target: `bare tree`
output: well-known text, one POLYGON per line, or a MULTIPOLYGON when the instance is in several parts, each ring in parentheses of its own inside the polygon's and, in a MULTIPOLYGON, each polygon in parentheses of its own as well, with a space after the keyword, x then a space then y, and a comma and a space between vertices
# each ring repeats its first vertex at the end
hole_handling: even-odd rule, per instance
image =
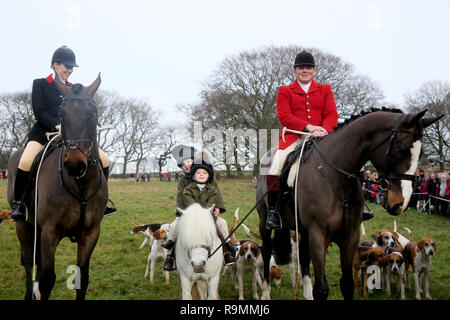
POLYGON ((2 130, 2 135, 4 135, 5 146, 10 150, 22 147, 26 144, 27 139, 27 135, 35 122, 31 105, 31 95, 30 91, 24 91, 11 94, 5 94, 0 97, 0 106, 4 121, 5 131, 2 130))
POLYGON ((139 166, 142 161, 146 159, 152 148, 156 147, 158 125, 159 113, 155 112, 148 103, 135 99, 122 99, 120 103, 116 105, 117 109, 115 110, 119 115, 120 120, 117 124, 114 131, 113 142, 116 147, 123 164, 122 170, 122 174, 126 174, 128 165, 134 161, 136 164, 136 172, 138 172, 139 166))
POLYGON ((427 156, 438 155, 442 161, 440 164, 440 170, 444 170, 444 162, 450 161, 449 153, 450 145, 450 120, 448 115, 450 114, 450 86, 447 82, 437 81, 431 81, 423 84, 417 92, 406 96, 406 105, 408 112, 413 113, 428 109, 427 116, 432 117, 443 115, 446 115, 441 119, 425 129, 424 135, 423 152, 427 156))
MULTIPOLYGON (((349 63, 336 56, 314 48, 305 48, 298 46, 285 46, 279 47, 271 46, 257 50, 240 52, 236 55, 225 58, 202 85, 199 104, 182 106, 178 108, 187 115, 191 121, 200 121, 205 128, 215 128, 222 131, 224 135, 228 129, 254 129, 257 133, 261 129, 268 129, 267 144, 272 140, 270 129, 281 128, 276 113, 276 99, 279 86, 289 84, 294 80, 293 67, 293 62, 297 54, 304 49, 312 52, 316 61, 316 71, 315 80, 320 83, 331 83, 340 116, 356 113, 370 107, 378 106, 384 97, 378 86, 367 77, 354 74, 354 67, 349 63)), ((232 164, 223 162, 226 166, 233 165, 239 170, 240 167, 236 159, 232 164)), ((224 158, 227 152, 236 152, 232 150, 225 150, 224 158)))
POLYGON ((158 167, 158 171, 161 176, 163 166, 167 166, 168 161, 171 157, 171 152, 175 145, 176 141, 174 141, 174 135, 175 127, 169 125, 158 130, 158 143, 154 151, 155 156, 153 158, 156 162, 158 167))

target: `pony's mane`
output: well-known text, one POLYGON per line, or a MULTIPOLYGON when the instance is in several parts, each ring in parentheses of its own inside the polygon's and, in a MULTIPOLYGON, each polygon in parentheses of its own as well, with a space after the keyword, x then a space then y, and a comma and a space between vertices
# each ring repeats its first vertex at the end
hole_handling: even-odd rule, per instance
POLYGON ((212 245, 214 238, 217 235, 215 223, 208 208, 203 208, 200 204, 194 203, 185 209, 177 227, 178 231, 178 240, 182 242, 187 248, 199 245, 212 245))
POLYGON ((345 119, 345 121, 340 123, 334 128, 334 132, 346 126, 350 123, 357 119, 358 119, 368 114, 369 114, 380 111, 384 112, 399 113, 403 113, 403 111, 399 109, 393 108, 388 108, 382 107, 381 109, 377 108, 371 108, 370 111, 363 111, 358 115, 353 115, 349 118, 345 119))

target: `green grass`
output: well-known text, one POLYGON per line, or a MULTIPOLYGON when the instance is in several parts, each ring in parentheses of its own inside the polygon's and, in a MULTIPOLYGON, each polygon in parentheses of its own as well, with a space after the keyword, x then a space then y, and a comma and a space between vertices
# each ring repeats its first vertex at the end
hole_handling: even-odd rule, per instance
MULTIPOLYGON (((110 196, 119 210, 118 214, 103 219, 100 238, 91 260, 90 277, 87 299, 100 300, 140 300, 181 299, 181 290, 178 273, 171 272, 170 284, 166 286, 162 272, 162 262, 158 263, 154 283, 143 277, 146 266, 149 248, 138 249, 143 239, 142 235, 129 235, 131 228, 139 224, 171 222, 175 216, 175 202, 177 183, 156 181, 132 183, 127 180, 110 179, 110 196)), ((450 263, 449 242, 449 223, 443 217, 420 214, 415 210, 410 209, 396 219, 400 234, 407 236, 404 226, 408 227, 413 231, 414 239, 418 240, 425 235, 435 239, 437 244, 437 253, 433 258, 430 292, 433 299, 440 300, 449 299, 450 291, 449 267, 450 263)), ((5 221, 0 232, 0 300, 23 299, 25 288, 25 270, 20 264, 20 246, 16 236, 14 223, 5 221)), ((235 208, 239 207, 241 220, 255 203, 255 193, 250 179, 243 180, 235 179, 221 179, 219 183, 227 210, 223 216, 231 227, 235 208)), ((75 298, 75 291, 67 288, 66 282, 71 274, 66 273, 68 266, 76 264, 76 246, 66 238, 61 241, 56 253, 56 283, 51 296, 54 300, 75 298)), ((340 267, 338 247, 334 243, 326 257, 327 278, 330 289, 329 299, 341 300, 342 296, 339 289, 340 267)), ((375 213, 375 218, 365 223, 366 232, 370 235, 381 229, 392 229, 394 218, 378 206, 370 205, 375 213)), ((271 297, 275 300, 293 300, 295 290, 290 286, 289 267, 284 264, 281 286, 272 286, 271 297)), ((221 280, 219 292, 221 299, 238 300, 238 291, 233 288, 229 271, 221 280)), ((393 283, 393 294, 390 298, 377 289, 369 298, 373 300, 394 300, 398 297, 393 283)), ((8 208, 6 197, 6 181, 0 180, 0 209, 8 208)), ((255 210, 244 223, 254 231, 258 230, 258 216, 255 210)), ((244 294, 247 300, 252 298, 250 276, 246 275, 244 285, 244 294)), ((241 227, 236 234, 238 239, 248 238, 241 227)), ((414 299, 414 293, 412 289, 406 291, 407 299, 414 299)), ((297 299, 303 300, 301 287, 297 294, 297 299)), ((360 292, 355 294, 355 299, 361 299, 360 292)))

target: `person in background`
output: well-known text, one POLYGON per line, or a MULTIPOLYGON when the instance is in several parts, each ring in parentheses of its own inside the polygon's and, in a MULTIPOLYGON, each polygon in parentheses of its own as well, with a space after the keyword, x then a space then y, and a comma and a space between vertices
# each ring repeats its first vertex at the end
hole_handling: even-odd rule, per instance
POLYGON ((448 200, 450 200, 450 180, 445 172, 442 172, 440 176, 440 182, 438 186, 438 190, 437 191, 439 199, 438 200, 439 211, 441 215, 448 218, 447 214, 448 206, 448 200))
POLYGON ((439 210, 438 199, 435 198, 438 196, 438 190, 440 182, 437 178, 437 177, 436 173, 432 172, 430 175, 430 179, 428 180, 426 190, 430 197, 430 213, 433 213, 439 215, 439 210))

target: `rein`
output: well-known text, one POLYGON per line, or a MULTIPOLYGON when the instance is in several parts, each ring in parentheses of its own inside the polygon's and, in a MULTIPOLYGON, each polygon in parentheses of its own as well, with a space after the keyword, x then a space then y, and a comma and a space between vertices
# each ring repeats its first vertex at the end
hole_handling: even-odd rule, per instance
MULTIPOLYGON (((362 182, 376 183, 376 184, 380 185, 380 188, 385 191, 389 189, 390 185, 388 179, 393 180, 408 180, 415 181, 415 176, 410 174, 404 174, 390 171, 390 162, 391 158, 392 146, 396 138, 397 133, 404 133, 413 135, 417 133, 398 129, 402 120, 407 115, 401 115, 397 120, 392 130, 390 135, 384 139, 373 148, 370 152, 371 153, 377 149, 387 141, 389 140, 389 144, 387 149, 385 153, 385 168, 382 174, 381 173, 378 180, 373 180, 361 179, 357 174, 353 174, 346 171, 330 163, 325 157, 320 150, 318 146, 316 141, 312 139, 314 150, 316 150, 327 165, 344 175, 348 178, 354 178, 362 182)), ((318 168, 322 176, 326 179, 328 184, 330 184, 329 180, 322 172, 323 167, 319 166, 318 168)), ((335 188, 330 185, 335 193, 336 193, 335 188)), ((316 157, 315 156, 316 162, 318 162, 316 157)))

